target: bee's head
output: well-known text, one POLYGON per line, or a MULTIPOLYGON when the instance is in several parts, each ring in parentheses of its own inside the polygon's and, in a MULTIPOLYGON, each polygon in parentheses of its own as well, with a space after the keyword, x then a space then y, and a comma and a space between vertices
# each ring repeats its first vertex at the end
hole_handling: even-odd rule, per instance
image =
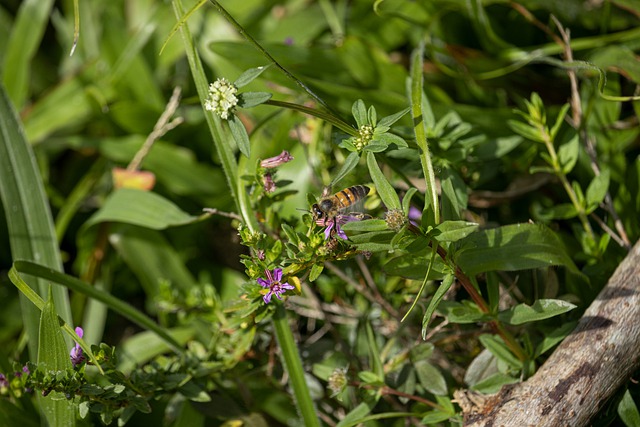
POLYGON ((311 211, 314 218, 314 220, 320 219, 324 217, 325 215, 325 211, 323 211, 317 203, 316 203, 312 205, 311 211))

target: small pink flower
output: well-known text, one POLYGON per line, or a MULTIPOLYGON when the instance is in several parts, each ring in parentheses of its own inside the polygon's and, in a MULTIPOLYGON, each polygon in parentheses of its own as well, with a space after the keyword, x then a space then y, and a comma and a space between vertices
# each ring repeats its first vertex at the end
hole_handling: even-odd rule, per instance
POLYGON ((267 304, 270 302, 272 295, 276 295, 278 299, 282 300, 282 294, 288 290, 292 290, 296 288, 288 283, 281 283, 282 277, 282 268, 276 268, 272 271, 266 269, 265 272, 267 279, 259 278, 257 280, 258 284, 266 288, 269 288, 269 291, 263 297, 264 302, 267 304))
POLYGON ((276 185, 274 181, 271 173, 268 172, 264 174, 263 179, 263 186, 265 193, 273 193, 276 189, 276 185))
POLYGON ((278 167, 284 164, 293 160, 293 156, 291 156, 289 152, 283 149, 282 153, 277 156, 272 157, 265 159, 260 162, 260 167, 269 169, 278 167))
POLYGON ((336 235, 340 238, 344 240, 348 240, 348 236, 346 234, 341 228, 341 226, 349 222, 362 220, 362 218, 351 215, 336 215, 335 217, 324 220, 322 224, 317 224, 326 227, 324 231, 325 239, 329 239, 331 236, 336 235))

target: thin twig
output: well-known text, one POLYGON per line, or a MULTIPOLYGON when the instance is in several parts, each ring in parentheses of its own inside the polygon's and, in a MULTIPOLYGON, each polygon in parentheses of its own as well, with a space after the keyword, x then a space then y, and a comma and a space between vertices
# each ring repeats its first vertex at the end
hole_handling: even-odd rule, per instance
POLYGON ((211 215, 217 215, 229 218, 239 220, 237 221, 242 221, 242 217, 238 214, 230 212, 227 212, 221 211, 215 208, 203 208, 203 211, 211 215))
MULTIPOLYGON (((567 73, 570 80, 571 88, 571 93, 572 125, 579 133, 580 137, 583 141, 587 152, 590 158, 591 167, 595 175, 599 176, 601 172, 598 161, 594 138, 588 134, 586 127, 583 127, 581 101, 577 77, 575 69, 567 68, 567 73)), ((613 219, 618 234, 617 235, 608 227, 603 227, 604 231, 608 230, 612 238, 628 251, 631 249, 631 243, 625 230, 621 220, 614 207, 612 199, 608 190, 604 200, 605 210, 609 212, 613 219)), ((564 28, 557 18, 553 15, 550 16, 555 23, 562 37, 563 54, 566 62, 574 62, 573 53, 570 43, 570 34, 569 30, 564 28)))
POLYGON ((128 166, 126 171, 134 171, 138 170, 141 163, 151 149, 155 141, 171 130, 176 127, 184 121, 183 117, 178 117, 169 122, 170 118, 174 115, 179 105, 181 91, 180 87, 176 87, 174 90, 170 99, 166 106, 164 111, 156 123, 153 130, 148 136, 143 145, 134 157, 128 166))

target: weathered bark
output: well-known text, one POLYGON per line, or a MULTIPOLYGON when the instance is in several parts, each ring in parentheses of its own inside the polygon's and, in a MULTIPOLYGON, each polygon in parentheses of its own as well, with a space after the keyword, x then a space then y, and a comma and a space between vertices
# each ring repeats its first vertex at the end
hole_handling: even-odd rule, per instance
POLYGON ((455 395, 462 407, 466 426, 585 426, 594 417, 613 393, 630 378, 631 373, 640 368, 640 242, 638 242, 616 270, 605 287, 584 314, 575 330, 565 339, 535 374, 527 381, 511 387, 505 387, 497 394, 489 397, 463 392, 455 395))

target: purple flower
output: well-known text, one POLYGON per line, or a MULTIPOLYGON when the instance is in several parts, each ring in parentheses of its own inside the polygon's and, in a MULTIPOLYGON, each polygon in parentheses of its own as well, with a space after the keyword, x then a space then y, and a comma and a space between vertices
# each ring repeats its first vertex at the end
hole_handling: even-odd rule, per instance
MULTIPOLYGON (((82 349, 76 341, 75 347, 71 349, 70 356, 72 363, 74 368, 85 360, 84 354, 82 349)), ((81 338, 83 337, 83 329, 80 327, 76 327, 75 330, 76 334, 81 338)))
POLYGON ((260 166, 267 169, 274 168, 281 166, 281 165, 291 161, 293 158, 287 150, 283 150, 279 155, 265 159, 260 162, 260 166))
POLYGON ((9 387, 9 382, 4 374, 0 373, 0 390, 4 389, 9 387))
POLYGON ((272 271, 266 269, 265 272, 267 279, 259 278, 257 280, 258 284, 266 288, 269 288, 269 290, 263 297, 264 302, 267 304, 270 302, 272 295, 276 295, 278 299, 282 300, 282 294, 288 290, 292 290, 296 288, 288 283, 281 283, 282 277, 282 268, 276 268, 272 271))
POLYGON ((345 232, 341 228, 341 226, 349 222, 361 220, 363 218, 357 216, 349 215, 337 215, 333 218, 323 220, 323 224, 318 224, 326 226, 324 231, 325 239, 328 239, 334 235, 344 240, 349 239, 345 232))

